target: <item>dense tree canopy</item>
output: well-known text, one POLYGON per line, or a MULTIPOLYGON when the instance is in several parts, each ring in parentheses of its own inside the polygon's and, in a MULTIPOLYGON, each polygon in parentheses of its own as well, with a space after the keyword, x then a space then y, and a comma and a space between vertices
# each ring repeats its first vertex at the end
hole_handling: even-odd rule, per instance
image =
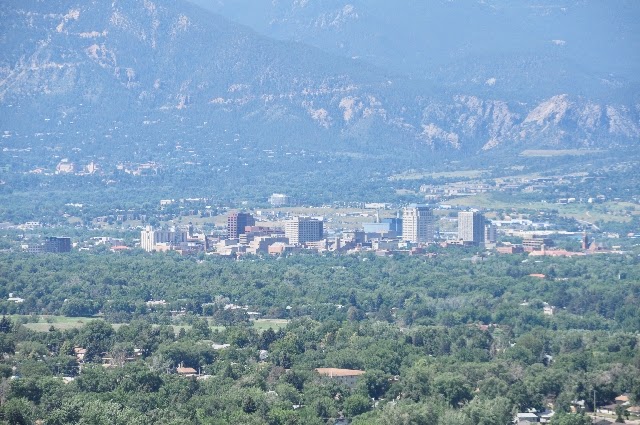
POLYGON ((466 250, 440 252, 433 258, 320 257, 304 255, 282 259, 254 258, 236 262, 148 254, 41 256, 2 254, 1 291, 23 296, 24 303, 0 301, 4 314, 24 314, 0 318, 0 347, 5 357, 0 363, 0 417, 7 423, 30 423, 39 418, 54 424, 106 423, 175 424, 201 423, 320 424, 345 415, 356 424, 503 424, 510 421, 514 412, 532 408, 543 409, 552 401, 557 412, 554 423, 587 423, 588 417, 568 414, 572 400, 584 400, 591 410, 594 390, 599 404, 611 403, 618 394, 628 393, 635 402, 640 396, 639 322, 640 269, 637 257, 599 256, 531 262, 520 256, 491 257, 472 263, 466 250), (36 314, 67 314, 66 305, 74 300, 88 302, 100 313, 79 328, 58 329, 53 322, 44 333, 30 329, 36 314), (313 372, 318 366, 365 370, 353 388, 313 372), (246 317, 246 308, 266 318, 290 320, 284 328, 261 329, 246 317), (530 278, 529 274, 554 267, 555 279, 530 278), (192 367, 201 378, 178 376, 177 366, 192 367), (543 314, 544 301, 558 308, 553 316, 543 314), (85 358, 79 362, 75 348, 86 348, 85 358), (146 304, 151 300, 166 300, 166 305, 146 304), (354 318, 351 307, 361 312, 354 318))

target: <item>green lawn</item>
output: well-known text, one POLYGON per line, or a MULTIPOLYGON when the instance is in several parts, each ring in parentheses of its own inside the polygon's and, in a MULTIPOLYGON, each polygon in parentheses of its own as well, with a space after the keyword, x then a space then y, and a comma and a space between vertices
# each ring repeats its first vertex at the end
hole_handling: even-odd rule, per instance
POLYGON ((273 328, 276 331, 280 329, 286 327, 290 320, 284 319, 259 319, 253 322, 254 328, 259 331, 265 330, 269 328, 273 328))
POLYGON ((63 330, 78 328, 91 321, 98 320, 100 318, 92 317, 71 317, 48 315, 35 316, 36 323, 34 320, 34 316, 29 316, 13 315, 10 319, 15 320, 25 319, 30 322, 24 324, 24 326, 31 330, 45 332, 53 325, 56 329, 63 330))
MULTIPOLYGON (((59 330, 66 330, 83 327, 86 323, 96 320, 100 320, 100 317, 72 317, 48 315, 35 316, 29 316, 13 315, 10 319, 15 320, 25 319, 30 322, 23 324, 27 328, 39 332, 48 332, 52 325, 59 330)), ((290 320, 282 319, 259 319, 251 322, 254 328, 259 332, 272 328, 276 331, 286 326, 290 320)), ((176 336, 182 328, 187 331, 191 330, 191 325, 177 324, 173 325, 176 336)), ((211 325, 211 330, 223 330, 224 326, 211 325)), ((111 324, 116 330, 124 324, 111 324)))

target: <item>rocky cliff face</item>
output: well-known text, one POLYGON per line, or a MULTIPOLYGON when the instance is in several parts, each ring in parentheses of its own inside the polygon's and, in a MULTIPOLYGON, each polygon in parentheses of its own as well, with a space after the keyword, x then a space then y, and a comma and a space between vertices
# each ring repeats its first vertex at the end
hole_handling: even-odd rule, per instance
POLYGON ((506 146, 521 145, 522 149, 528 146, 565 147, 574 147, 583 148, 596 146, 605 147, 615 143, 634 142, 640 135, 640 128, 637 114, 624 105, 599 104, 584 98, 561 94, 531 105, 517 103, 513 104, 498 100, 483 100, 474 96, 456 95, 447 103, 430 102, 423 110, 422 125, 425 130, 422 135, 427 141, 442 140, 455 141, 454 146, 461 140, 474 147, 488 150, 506 146))
MULTIPOLYGON (((220 128, 228 126, 255 136, 264 144, 313 142, 316 149, 359 148, 384 150, 389 146, 410 149, 419 155, 438 150, 456 155, 503 148, 612 146, 617 143, 636 143, 640 132, 640 106, 631 102, 611 101, 563 92, 537 99, 524 101, 489 90, 501 81, 490 77, 481 83, 487 89, 479 94, 456 85, 443 86, 390 74, 361 60, 342 58, 302 44, 272 40, 183 1, 122 0, 85 2, 70 0, 50 2, 8 0, 0 6, 0 125, 7 135, 0 144, 17 143, 14 134, 39 133, 42 140, 52 136, 59 143, 75 144, 101 138, 118 133, 114 127, 124 126, 143 143, 151 144, 171 132, 186 132, 205 143, 214 143, 205 124, 220 128), (55 129, 44 129, 43 121, 56 124, 55 129)), ((360 17, 358 9, 347 4, 335 11, 319 13, 310 26, 341 28, 360 17)), ((223 144, 218 149, 234 149, 223 144)))

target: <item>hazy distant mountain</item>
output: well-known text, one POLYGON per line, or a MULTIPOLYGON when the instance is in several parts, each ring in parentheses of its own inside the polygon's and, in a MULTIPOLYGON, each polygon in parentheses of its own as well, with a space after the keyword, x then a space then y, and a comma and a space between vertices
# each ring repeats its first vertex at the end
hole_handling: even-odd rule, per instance
MULTIPOLYGON (((233 3, 236 15, 244 4, 247 21, 258 22, 263 13, 283 18, 284 31, 314 29, 303 41, 310 42, 335 32, 352 40, 355 54, 363 46, 388 46, 389 55, 374 61, 349 59, 305 44, 274 40, 184 1, 116 0, 111 2, 68 0, 52 2, 8 0, 0 4, 0 122, 3 146, 59 145, 93 154, 125 156, 143 151, 159 151, 183 138, 228 153, 238 148, 219 136, 228 130, 263 146, 310 146, 319 151, 352 150, 396 153, 404 149, 428 157, 434 150, 458 156, 491 149, 519 150, 535 146, 609 146, 615 143, 635 143, 640 134, 640 106, 631 81, 613 76, 607 81, 597 80, 603 69, 583 70, 584 79, 598 86, 591 91, 581 84, 563 86, 565 81, 579 80, 574 68, 566 68, 570 55, 557 62, 553 52, 537 61, 537 49, 518 49, 519 41, 491 40, 499 35, 481 31, 491 22, 498 26, 506 16, 481 3, 467 9, 452 2, 436 3, 429 27, 449 8, 467 11, 455 27, 439 26, 440 31, 448 31, 450 42, 440 34, 427 45, 439 47, 436 64, 443 72, 425 79, 402 75, 403 67, 383 67, 406 55, 408 71, 414 58, 430 54, 429 48, 414 50, 409 34, 426 6, 417 5, 413 16, 408 8, 389 9, 391 2, 364 2, 342 7, 340 17, 325 16, 338 1, 263 2, 252 6, 239 1, 233 3), (392 52, 397 44, 388 26, 378 25, 379 31, 371 34, 377 19, 390 18, 399 37, 408 37, 402 51, 392 52), (462 50, 452 48, 467 40, 456 32, 468 26, 479 39, 462 50), (513 46, 501 62, 494 57, 504 45, 513 46), (621 87, 608 98, 602 87, 621 87), (526 87, 518 88, 527 69, 530 74, 526 87), (555 85, 540 87, 556 75, 560 81, 555 85), (483 56, 482 45, 494 53, 483 56), (446 63, 444 56, 460 60, 446 63)), ((561 51, 574 42, 549 30, 547 40, 536 39, 542 50, 561 51)), ((633 59, 625 58, 617 68, 628 70, 633 59)), ((628 35, 627 16, 619 22, 628 35)), ((535 13, 525 8, 531 16, 546 15, 543 9, 535 13)), ((427 61, 415 59, 418 72, 427 61)), ((619 6, 637 9, 630 1, 619 6)), ((553 7, 548 13, 559 14, 553 7)))
POLYGON ((300 41, 349 58, 356 57, 396 72, 428 80, 449 88, 494 96, 505 93, 516 95, 522 100, 562 93, 596 96, 608 99, 613 95, 623 96, 629 92, 621 89, 640 83, 640 33, 637 22, 640 17, 640 3, 633 0, 615 1, 546 0, 526 1, 498 0, 431 0, 427 1, 349 0, 281 0, 269 1, 239 0, 190 0, 274 38, 300 41))

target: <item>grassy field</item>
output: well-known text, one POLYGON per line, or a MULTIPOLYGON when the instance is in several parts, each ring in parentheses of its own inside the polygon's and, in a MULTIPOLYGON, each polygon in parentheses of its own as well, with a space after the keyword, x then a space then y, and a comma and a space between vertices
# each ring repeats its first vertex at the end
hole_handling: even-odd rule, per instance
POLYGON ((25 316, 13 315, 12 320, 26 319, 31 322, 23 324, 26 327, 32 330, 42 332, 47 332, 52 325, 59 330, 67 330, 81 327, 85 324, 98 319, 94 317, 71 317, 47 315, 37 316, 25 316), (37 323, 32 321, 37 320, 37 323))
POLYGON ((570 156, 578 156, 594 154, 602 153, 605 151, 594 149, 567 149, 563 150, 525 150, 520 153, 520 156, 527 157, 547 157, 570 156))
MULTIPOLYGON (((290 320, 284 319, 257 319, 259 320, 251 321, 251 323, 257 332, 261 332, 269 328, 271 328, 276 331, 280 329, 286 327, 290 320)), ((172 325, 177 336, 181 329, 188 331, 191 329, 191 325, 172 325)), ((217 330, 220 331, 224 330, 225 326, 220 326, 215 324, 212 319, 208 319, 209 321, 211 330, 213 331, 217 330)))
MULTIPOLYGON (((31 321, 23 325, 27 328, 38 332, 48 332, 52 325, 59 330, 67 330, 81 327, 90 322, 101 319, 96 317, 73 317, 46 315, 38 316, 28 316, 12 315, 11 320, 19 320, 21 319, 31 321)), ((259 332, 271 328, 278 330, 285 327, 289 322, 289 320, 283 319, 259 319, 251 322, 254 328, 259 332)), ((173 324, 176 335, 183 329, 188 332, 191 328, 191 325, 173 324)), ((210 327, 213 330, 223 330, 224 326, 218 326, 212 323, 210 327)), ((111 324, 116 330, 124 324, 111 324)))
POLYGON ((411 171, 393 175, 388 178, 390 181, 409 180, 418 180, 426 178, 478 178, 485 174, 486 170, 461 170, 463 171, 439 172, 425 172, 411 171))
POLYGON ((290 320, 284 319, 259 319, 253 322, 254 328, 259 331, 265 330, 269 328, 273 328, 276 331, 280 329, 286 327, 290 320))
POLYGON ((450 200, 447 203, 452 205, 481 208, 502 209, 533 209, 541 211, 557 210, 560 215, 592 223, 596 221, 615 222, 629 222, 633 215, 640 215, 640 210, 637 205, 631 203, 610 201, 600 204, 583 204, 579 203, 565 204, 534 202, 523 203, 498 201, 489 193, 472 196, 462 197, 450 200))

